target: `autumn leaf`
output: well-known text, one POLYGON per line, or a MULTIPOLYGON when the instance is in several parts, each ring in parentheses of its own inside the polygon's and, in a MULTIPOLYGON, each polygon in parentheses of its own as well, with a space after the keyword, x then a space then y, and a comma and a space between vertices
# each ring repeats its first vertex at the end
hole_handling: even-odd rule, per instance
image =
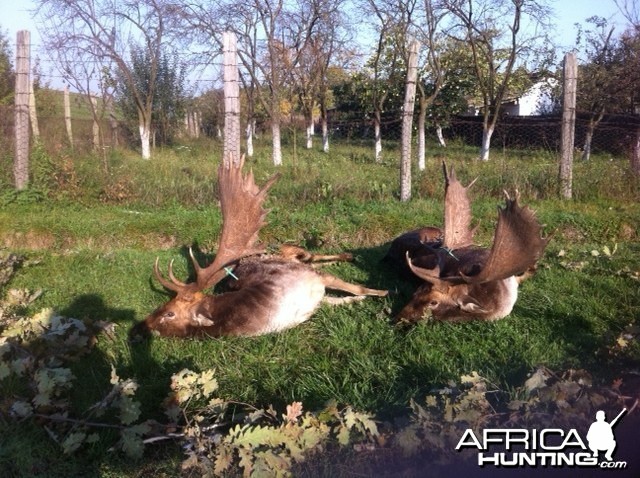
POLYGON ((302 413, 303 407, 302 402, 293 402, 293 404, 287 405, 286 409, 287 413, 284 417, 289 423, 295 423, 302 413))

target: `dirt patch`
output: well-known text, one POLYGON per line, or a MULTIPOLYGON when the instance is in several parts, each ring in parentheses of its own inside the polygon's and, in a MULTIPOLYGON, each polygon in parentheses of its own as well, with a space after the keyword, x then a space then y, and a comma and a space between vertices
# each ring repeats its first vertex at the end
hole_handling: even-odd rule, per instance
POLYGON ((561 237, 567 241, 574 243, 584 241, 586 237, 583 231, 573 226, 566 226, 560 230, 561 237))
POLYGON ((32 231, 28 231, 26 232, 13 232, 5 234, 1 237, 0 242, 4 248, 11 249, 27 249, 38 250, 56 248, 56 239, 54 235, 46 232, 32 231))
POLYGON ((638 232, 636 228, 626 223, 623 223, 620 228, 619 234, 618 235, 620 240, 625 241, 633 241, 638 239, 638 232))

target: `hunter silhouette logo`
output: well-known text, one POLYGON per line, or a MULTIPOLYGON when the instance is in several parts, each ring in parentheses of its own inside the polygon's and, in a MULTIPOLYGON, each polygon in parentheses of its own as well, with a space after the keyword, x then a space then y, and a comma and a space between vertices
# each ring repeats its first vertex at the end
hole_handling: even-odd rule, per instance
POLYGON ((617 445, 613 433, 613 428, 627 410, 625 407, 610 423, 607 422, 605 412, 601 410, 596 413, 596 420, 590 427, 586 437, 589 444, 589 448, 593 453, 593 457, 598 457, 599 451, 605 451, 605 457, 608 461, 612 461, 613 457, 613 453, 617 445))

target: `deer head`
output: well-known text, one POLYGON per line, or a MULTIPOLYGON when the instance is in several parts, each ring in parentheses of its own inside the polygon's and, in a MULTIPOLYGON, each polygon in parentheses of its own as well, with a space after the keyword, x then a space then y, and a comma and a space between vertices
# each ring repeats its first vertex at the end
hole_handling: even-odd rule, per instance
POLYGON ((267 212, 263 207, 267 192, 278 177, 272 177, 261 189, 257 187, 251 172, 244 176, 242 172, 244 157, 236 164, 231 161, 221 163, 218 170, 220 207, 222 212, 223 224, 217 253, 212 263, 206 267, 201 267, 190 248, 189 251, 196 277, 195 281, 190 283, 181 282, 175 277, 171 262, 168 269, 168 280, 160 272, 157 258, 154 267, 155 278, 167 289, 175 293, 175 297, 152 313, 131 332, 135 335, 144 335, 154 330, 164 336, 187 336, 194 335, 194 331, 214 324, 207 318, 215 304, 215 297, 203 292, 213 287, 230 273, 235 263, 245 257, 262 252, 261 248, 257 247, 258 233, 264 224, 267 212))
POLYGON ((406 251, 406 264, 413 274, 424 281, 408 304, 397 314, 400 320, 412 322, 425 318, 438 320, 461 321, 477 319, 492 320, 502 318, 510 313, 517 298, 518 283, 534 269, 546 246, 548 239, 541 236, 541 226, 531 208, 519 206, 517 192, 513 199, 507 193, 505 208, 500 208, 493 243, 490 250, 473 245, 474 229, 471 228, 471 210, 467 192, 473 183, 464 188, 458 180, 452 167, 449 172, 443 163, 445 182, 445 208, 442 244, 426 244, 421 248, 406 251), (420 267, 419 263, 433 264, 428 267, 420 267))

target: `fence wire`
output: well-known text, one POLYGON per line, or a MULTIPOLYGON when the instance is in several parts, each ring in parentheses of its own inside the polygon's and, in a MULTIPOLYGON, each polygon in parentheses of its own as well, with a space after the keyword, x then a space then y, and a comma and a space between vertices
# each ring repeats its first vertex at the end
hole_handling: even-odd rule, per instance
MULTIPOLYGON (((510 150, 516 155, 518 150, 537 150, 550 154, 557 154, 560 149, 561 116, 529 117, 504 116, 498 123, 491 141, 492 149, 510 150)), ((636 146, 640 129, 640 115, 609 115, 604 117, 595 130, 590 150, 594 154, 608 154, 614 157, 626 157, 631 154, 636 146)), ((350 114, 331 112, 328 121, 329 136, 332 143, 339 143, 344 147, 361 147, 370 143, 373 157, 374 127, 372 118, 356 117, 350 114)), ((455 116, 446 124, 441 125, 445 142, 456 141, 471 147, 480 147, 483 129, 481 116, 455 116)), ((40 141, 47 150, 55 152, 69 146, 63 116, 38 115, 40 141)), ((101 148, 121 147, 135 150, 140 147, 135 127, 121 123, 114 125, 106 118, 101 123, 101 148)), ((285 155, 295 149, 300 150, 305 147, 306 126, 302 118, 294 116, 286 119, 282 125, 283 137, 282 149, 285 155)), ((0 106, 0 152, 13 156, 15 146, 14 106, 0 106)), ((80 152, 94 150, 93 123, 92 119, 72 119, 74 150, 80 152)), ((200 118, 198 136, 188 131, 186 123, 183 130, 175 136, 178 143, 187 141, 191 138, 205 136, 222 141, 223 119, 205 118, 200 118)), ((399 143, 401 138, 401 112, 388 112, 383 115, 381 123, 381 137, 386 145, 399 143)), ((589 123, 589 114, 577 114, 575 142, 576 154, 580 153, 583 149, 589 123)), ((263 144, 267 144, 271 130, 269 120, 258 121, 255 129, 263 144)), ((429 123, 426 129, 427 143, 432 146, 437 144, 435 125, 429 123)), ((316 123, 314 144, 321 150, 320 124, 316 123)), ((245 127, 247 118, 242 118, 241 127, 245 127)), ((414 120, 414 138, 417 138, 416 125, 414 120)), ((416 147, 412 154, 416 156, 416 147)))

